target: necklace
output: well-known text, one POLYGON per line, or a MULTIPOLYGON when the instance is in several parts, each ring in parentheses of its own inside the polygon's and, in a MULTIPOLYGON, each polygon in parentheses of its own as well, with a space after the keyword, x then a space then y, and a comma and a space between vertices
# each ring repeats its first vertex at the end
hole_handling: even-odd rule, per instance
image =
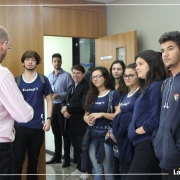
POLYGON ((99 90, 99 92, 106 90, 106 88, 102 90, 99 90))

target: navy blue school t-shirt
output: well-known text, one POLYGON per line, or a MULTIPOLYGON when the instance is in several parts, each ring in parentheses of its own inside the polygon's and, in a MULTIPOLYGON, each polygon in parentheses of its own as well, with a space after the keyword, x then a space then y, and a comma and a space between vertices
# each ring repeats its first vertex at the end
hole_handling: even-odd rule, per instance
MULTIPOLYGON (((43 127, 44 119, 44 97, 43 99, 44 93, 44 86, 40 79, 40 78, 37 73, 37 75, 32 82, 26 82, 22 76, 22 78, 20 83, 19 88, 26 102, 33 107, 34 113, 33 119, 30 121, 26 123, 19 123, 15 121, 15 126, 20 126, 37 129, 41 129, 43 127)), ((52 91, 51 86, 48 79, 44 75, 45 82, 46 92, 45 96, 49 95, 52 91)))
POLYGON ((137 88, 135 92, 131 95, 127 94, 123 99, 120 104, 121 113, 122 112, 133 112, 134 106, 134 104, 138 96, 138 94, 137 96, 138 90, 140 88, 137 88))
MULTIPOLYGON (((90 115, 92 113, 97 113, 102 112, 106 113, 108 108, 109 96, 110 91, 108 91, 105 95, 101 96, 98 96, 96 100, 94 105, 89 108, 90 115)), ((95 123, 94 126, 90 126, 87 128, 92 129, 107 129, 109 128, 109 124, 113 121, 111 120, 110 120, 104 117, 102 117, 98 119, 97 118, 95 123)), ((115 106, 113 107, 118 106, 121 96, 120 95, 117 91, 114 91, 113 96, 112 105, 115 106)))

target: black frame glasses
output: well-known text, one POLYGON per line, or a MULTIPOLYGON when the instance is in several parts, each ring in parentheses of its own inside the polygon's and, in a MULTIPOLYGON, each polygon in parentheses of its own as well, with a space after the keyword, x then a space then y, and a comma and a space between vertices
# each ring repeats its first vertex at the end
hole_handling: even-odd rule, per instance
POLYGON ((100 74, 102 75, 98 74, 100 75, 92 76, 90 78, 91 81, 95 79, 99 79, 104 75, 100 74))
POLYGON ((132 80, 133 79, 135 75, 131 74, 124 74, 123 77, 124 80, 128 78, 128 79, 132 80))

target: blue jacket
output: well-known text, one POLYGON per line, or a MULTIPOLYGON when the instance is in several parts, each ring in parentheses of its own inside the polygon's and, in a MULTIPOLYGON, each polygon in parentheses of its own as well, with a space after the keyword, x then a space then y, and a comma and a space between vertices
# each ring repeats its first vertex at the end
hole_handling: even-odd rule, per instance
POLYGON ((106 130, 104 133, 98 134, 96 131, 92 130, 87 130, 84 136, 82 144, 82 148, 81 161, 81 170, 85 172, 89 172, 92 168, 91 162, 89 156, 89 150, 90 142, 94 139, 96 139, 96 145, 95 156, 97 160, 97 163, 103 163, 104 158, 105 154, 104 144, 105 140, 105 136, 107 132, 106 130))
POLYGON ((118 157, 120 164, 129 163, 131 164, 134 153, 134 148, 131 142, 128 138, 127 132, 129 124, 131 120, 132 116, 132 112, 122 112, 120 113, 114 117, 112 125, 113 129, 113 135, 116 137, 118 149, 119 151, 119 157, 118 157))
POLYGON ((158 130, 154 131, 152 139, 156 155, 159 158, 160 162, 160 167, 164 169, 172 170, 176 168, 180 168, 180 73, 179 73, 174 77, 170 76, 166 84, 162 93, 162 103, 160 119, 160 124, 158 130))
POLYGON ((136 101, 135 101, 133 114, 131 123, 130 124, 128 130, 128 136, 131 141, 132 141, 133 145, 135 145, 137 144, 151 139, 152 133, 155 129, 157 129, 159 125, 160 115, 161 104, 162 100, 161 95, 161 89, 162 81, 156 81, 152 83, 151 83, 147 89, 138 97, 136 101), (142 126, 143 128, 146 132, 145 134, 137 134, 135 130, 142 126))

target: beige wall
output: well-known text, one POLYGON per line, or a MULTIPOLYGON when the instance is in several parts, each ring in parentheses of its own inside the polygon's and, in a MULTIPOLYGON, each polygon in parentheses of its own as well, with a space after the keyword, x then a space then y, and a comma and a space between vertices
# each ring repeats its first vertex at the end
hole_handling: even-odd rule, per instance
POLYGON ((42 63, 37 67, 38 72, 42 73, 44 72, 43 39, 43 35, 51 35, 73 37, 83 37, 96 38, 101 37, 106 35, 105 7, 101 6, 88 6, 89 3, 93 3, 80 0, 50 0, 52 1, 46 0, 7 0, 9 1, 0 0, 0 9, 0 25, 4 26, 8 30, 10 37, 10 43, 13 47, 12 50, 8 53, 7 57, 3 63, 3 66, 7 66, 15 76, 22 74, 24 70, 22 65, 20 59, 23 53, 27 50, 34 50, 38 52, 42 58, 42 63), (70 4, 87 4, 87 6, 74 6, 70 4), (63 6, 64 3, 68 4, 70 6, 63 6))
POLYGON ((180 5, 156 5, 159 4, 179 4, 179 0, 150 0, 146 1, 142 0, 118 0, 110 4, 114 5, 108 5, 106 11, 107 35, 111 35, 114 34, 128 31, 137 29, 137 36, 138 52, 147 49, 152 49, 156 51, 160 51, 160 47, 158 41, 159 37, 165 32, 176 30, 180 30, 180 25, 179 21, 180 13, 180 5), (136 4, 134 5, 127 5, 121 6, 121 4, 136 4), (138 4, 147 4, 145 5, 136 5, 138 4), (148 4, 156 4, 154 5, 146 5, 148 4))
MULTIPOLYGON (((68 37, 64 37, 48 36, 44 36, 44 73, 47 77, 49 73, 53 71, 52 60, 52 54, 56 53, 60 53, 62 57, 62 68, 66 71, 70 73, 71 73, 72 61, 72 38, 68 37)), ((45 149, 50 151, 54 152, 54 136, 52 132, 52 129, 50 129, 50 131, 46 133, 45 144, 45 149)), ((47 107, 46 100, 45 102, 45 107, 47 107)), ((47 113, 45 113, 45 117, 47 117, 47 113)), ((63 150, 62 148, 62 152, 63 154, 63 150)))
MULTIPOLYGON (((82 0, 39 0, 0 0, 0 25, 4 26, 8 30, 10 37, 10 42, 9 42, 12 46, 12 50, 8 52, 7 58, 3 61, 2 65, 8 67, 13 74, 17 76, 23 73, 24 69, 22 65, 20 60, 23 53, 28 50, 34 50, 38 52, 42 59, 42 63, 37 67, 37 72, 44 74, 44 50, 43 39, 44 35, 50 35, 74 37, 83 37, 96 38, 101 37, 106 35, 105 12, 106 14, 105 7, 99 6, 88 6, 88 4, 92 2, 86 2, 82 0), (71 3, 76 4, 87 4, 87 6, 71 6, 71 3), (63 6, 63 2, 69 5, 68 7, 63 6), (62 28, 60 27, 64 27, 61 32, 58 28, 62 28), (83 24, 79 23, 83 20, 83 24), (56 7, 56 11, 55 9, 51 7, 56 7)), ((40 153, 39 161, 38 174, 45 174, 45 160, 44 143, 40 153)), ((39 176, 39 180, 44 180, 46 176, 39 176)), ((27 172, 26 171, 26 167, 25 165, 23 173, 27 172)))

